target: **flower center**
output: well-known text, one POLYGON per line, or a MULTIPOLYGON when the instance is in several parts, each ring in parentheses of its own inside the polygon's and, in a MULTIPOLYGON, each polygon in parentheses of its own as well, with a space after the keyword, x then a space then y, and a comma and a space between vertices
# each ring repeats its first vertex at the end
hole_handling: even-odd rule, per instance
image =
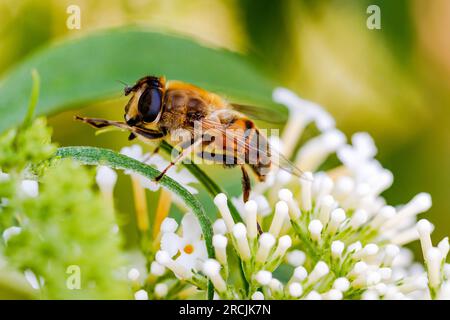
POLYGON ((185 249, 183 249, 186 254, 190 254, 193 253, 194 249, 194 247, 190 244, 187 245, 183 248, 185 249))

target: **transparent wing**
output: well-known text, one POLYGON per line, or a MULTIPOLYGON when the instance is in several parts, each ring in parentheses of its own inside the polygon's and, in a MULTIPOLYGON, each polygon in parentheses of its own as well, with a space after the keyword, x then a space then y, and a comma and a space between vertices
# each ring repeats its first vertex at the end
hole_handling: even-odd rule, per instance
POLYGON ((303 177, 305 173, 294 164, 278 151, 271 147, 267 139, 265 139, 269 147, 261 148, 248 142, 249 140, 245 134, 244 130, 231 130, 221 123, 217 121, 204 118, 206 119, 201 120, 202 129, 215 136, 222 136, 222 137, 227 145, 231 145, 236 144, 240 149, 238 150, 252 151, 256 154, 262 155, 271 159, 272 165, 292 174, 298 177, 303 177))
POLYGON ((231 103, 231 107, 232 109, 248 116, 249 118, 275 124, 285 124, 286 118, 282 114, 273 110, 266 108, 248 105, 235 103, 231 103))

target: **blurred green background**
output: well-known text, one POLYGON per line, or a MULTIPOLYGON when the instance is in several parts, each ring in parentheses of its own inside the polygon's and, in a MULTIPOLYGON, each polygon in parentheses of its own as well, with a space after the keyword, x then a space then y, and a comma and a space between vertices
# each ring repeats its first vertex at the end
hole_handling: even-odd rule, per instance
MULTIPOLYGON (((349 0, 322 1, 312 0, 157 0, 151 1, 67 0, 0 0, 0 75, 4 73, 31 53, 60 39, 80 36, 99 29, 134 24, 142 25, 187 35, 210 45, 230 49, 248 55, 256 65, 278 83, 294 90, 303 97, 320 103, 335 116, 338 127, 350 137, 353 132, 368 131, 374 138, 379 150, 378 158, 395 176, 394 184, 385 194, 388 202, 395 205, 405 203, 420 191, 430 192, 433 198, 433 207, 426 215, 435 224, 434 241, 450 234, 450 145, 450 0, 387 0, 383 1, 349 0), (367 6, 377 4, 381 10, 381 30, 371 30, 366 27, 367 6), (81 8, 81 30, 70 30, 66 27, 67 7, 74 4, 81 8)), ((118 150, 128 143, 123 133, 115 132, 94 137, 93 131, 72 120, 74 113, 116 119, 122 119, 124 99, 111 101, 52 116, 49 123, 54 127, 54 140, 61 145, 92 145, 103 146, 118 150)), ((126 213, 132 208, 129 181, 122 175, 119 180, 118 209, 126 213)), ((240 193, 239 171, 235 171, 224 186, 233 194, 240 193)), ((205 168, 216 179, 230 176, 228 171, 205 168)), ((123 85, 117 82, 117 97, 122 93, 123 85)))

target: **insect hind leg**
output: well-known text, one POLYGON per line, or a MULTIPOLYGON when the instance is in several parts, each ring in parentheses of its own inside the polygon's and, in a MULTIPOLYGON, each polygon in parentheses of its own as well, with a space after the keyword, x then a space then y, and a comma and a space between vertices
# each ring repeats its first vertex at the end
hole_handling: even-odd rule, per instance
POLYGON ((251 184, 249 176, 247 171, 246 170, 244 165, 241 165, 242 177, 242 186, 243 200, 245 204, 249 199, 251 188, 251 184))

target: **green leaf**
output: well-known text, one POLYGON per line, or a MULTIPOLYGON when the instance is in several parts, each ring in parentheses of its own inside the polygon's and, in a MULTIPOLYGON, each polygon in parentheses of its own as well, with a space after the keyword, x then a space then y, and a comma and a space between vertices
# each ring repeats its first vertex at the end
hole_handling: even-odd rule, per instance
POLYGON ((284 118, 287 114, 286 110, 273 102, 271 97, 274 84, 269 80, 241 55, 225 50, 209 48, 188 39, 166 34, 151 32, 145 29, 128 27, 97 32, 87 36, 64 41, 40 50, 11 70, 0 82, 0 132, 17 124, 23 119, 26 112, 28 95, 31 89, 30 71, 36 69, 41 79, 40 95, 37 110, 38 115, 55 113, 87 104, 112 98, 117 98, 121 95, 122 87, 118 80, 132 83, 144 75, 163 75, 170 79, 186 81, 224 95, 227 99, 242 103, 251 104, 275 110, 284 118))
MULTIPOLYGON (((150 179, 156 178, 161 173, 153 168, 136 160, 107 149, 92 147, 76 146, 74 147, 64 147, 58 149, 56 156, 62 158, 71 158, 76 160, 83 164, 90 165, 104 165, 114 169, 125 170, 129 170, 150 179)), ((200 202, 182 186, 176 181, 166 175, 158 182, 164 187, 173 192, 183 199, 185 203, 197 217, 201 226, 205 241, 209 258, 214 258, 214 250, 212 244, 212 235, 213 233, 211 223, 200 202)), ((208 289, 208 297, 212 297, 211 292, 212 288, 209 284, 208 289)))

